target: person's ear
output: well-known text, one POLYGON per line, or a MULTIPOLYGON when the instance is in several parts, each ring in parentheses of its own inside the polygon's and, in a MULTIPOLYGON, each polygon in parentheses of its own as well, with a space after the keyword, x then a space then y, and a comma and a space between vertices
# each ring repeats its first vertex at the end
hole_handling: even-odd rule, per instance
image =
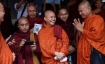
POLYGON ((44 17, 45 22, 46 21, 46 17, 44 17))
POLYGON ((19 24, 17 24, 18 29, 19 28, 19 24))

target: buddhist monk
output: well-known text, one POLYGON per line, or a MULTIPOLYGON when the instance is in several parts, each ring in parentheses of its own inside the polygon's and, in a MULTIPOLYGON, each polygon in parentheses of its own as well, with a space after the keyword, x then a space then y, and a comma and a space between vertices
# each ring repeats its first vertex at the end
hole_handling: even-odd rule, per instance
MULTIPOLYGON (((105 25, 104 21, 102 17, 98 15, 92 14, 92 10, 89 2, 88 1, 84 1, 80 3, 78 9, 79 13, 84 20, 82 24, 81 24, 79 19, 74 19, 74 23, 73 24, 78 31, 77 38, 77 44, 78 42, 77 49, 77 64, 90 64, 90 58, 91 52, 93 48, 95 49, 102 54, 105 55, 105 25)), ((95 58, 94 59, 95 61, 95 58)))
MULTIPOLYGON (((0 32, 0 64, 12 64, 13 62, 13 56, 11 51, 6 43, 6 42, 2 36, 1 31, 0 32)), ((3 21, 4 13, 5 15, 4 8, 1 2, 0 3, 0 26, 2 21, 3 21)))
MULTIPOLYGON (((67 34, 69 38, 69 42, 70 40, 71 42, 69 45, 69 55, 67 55, 72 57, 72 61, 70 61, 74 64, 76 64, 76 53, 74 52, 76 47, 75 48, 76 45, 74 41, 75 40, 74 37, 75 37, 74 34, 74 26, 72 24, 73 21, 70 21, 68 17, 69 17, 69 14, 66 8, 61 8, 58 13, 58 19, 57 24, 61 26, 62 26, 62 27, 65 31, 67 34)), ((69 58, 69 57, 68 56, 68 58, 69 58)), ((71 58, 70 57, 70 59, 71 59, 71 58)))
POLYGON ((105 9, 102 8, 104 3, 103 4, 102 0, 95 0, 95 4, 96 8, 97 9, 93 10, 93 13, 97 14, 103 17, 104 21, 105 19, 105 9))
POLYGON ((27 10, 28 14, 27 19, 29 20, 30 28, 31 30, 33 28, 35 23, 40 24, 42 24, 44 20, 42 19, 44 18, 38 17, 38 14, 37 9, 35 4, 30 4, 27 6, 27 10))
MULTIPOLYGON (((19 19, 18 24, 19 32, 14 33, 12 36, 12 38, 16 39, 15 40, 15 44, 14 42, 11 46, 10 44, 9 46, 14 53, 15 51, 16 57, 16 58, 14 62, 14 64, 40 64, 39 61, 36 56, 37 56, 38 53, 40 55, 37 57, 41 56, 41 53, 39 52, 40 50, 39 51, 38 41, 34 34, 32 33, 30 33, 29 28, 29 23, 27 18, 23 17, 19 19), (26 41, 30 41, 34 41, 34 43, 29 45, 27 45, 29 44, 25 45, 26 41)), ((27 42, 29 43, 31 42, 27 42)))
POLYGON ((45 12, 44 20, 45 20, 44 26, 42 28, 39 32, 38 39, 39 37, 39 42, 42 54, 42 63, 45 64, 67 64, 66 55, 68 54, 69 40, 67 34, 65 32, 60 26, 56 25, 55 26, 56 18, 56 17, 53 11, 49 10, 45 12), (66 60, 62 62, 61 60, 64 59, 66 60))

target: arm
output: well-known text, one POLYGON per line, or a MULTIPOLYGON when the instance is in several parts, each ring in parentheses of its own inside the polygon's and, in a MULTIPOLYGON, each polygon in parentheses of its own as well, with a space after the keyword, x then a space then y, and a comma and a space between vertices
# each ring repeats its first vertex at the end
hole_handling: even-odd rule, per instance
POLYGON ((25 0, 21 0, 17 5, 16 3, 16 9, 19 9, 21 5, 25 2, 25 0))
POLYGON ((51 5, 53 6, 54 10, 55 13, 56 11, 56 7, 54 2, 52 2, 51 5))
POLYGON ((43 0, 43 12, 47 11, 46 10, 46 0, 43 0))

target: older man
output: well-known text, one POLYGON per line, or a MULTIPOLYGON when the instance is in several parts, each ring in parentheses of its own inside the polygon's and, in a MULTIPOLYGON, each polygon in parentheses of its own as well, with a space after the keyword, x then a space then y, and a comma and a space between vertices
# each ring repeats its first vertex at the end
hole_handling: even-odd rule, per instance
MULTIPOLYGON (((91 50, 92 52, 94 48, 95 49, 102 54, 105 54, 105 25, 104 21, 102 17, 98 15, 92 14, 92 12, 90 4, 88 1, 82 1, 84 2, 80 3, 79 8, 78 6, 79 13, 84 20, 82 24, 81 25, 79 18, 78 20, 74 19, 74 23, 73 24, 76 28, 78 30, 77 39, 78 46, 77 49, 77 64, 90 64, 90 58, 91 50)), ((99 54, 98 54, 98 55, 102 56, 99 54)), ((94 60, 96 59, 95 57, 94 60)))
POLYGON ((60 26, 56 25, 55 24, 56 20, 55 13, 53 11, 49 10, 45 12, 44 20, 45 20, 44 26, 42 28, 39 32, 39 36, 38 34, 39 39, 39 43, 41 48, 42 56, 42 63, 45 64, 67 64, 67 61, 66 56, 68 53, 69 40, 68 37, 65 32, 60 26), (62 61, 60 60, 64 59, 64 61, 62 61))

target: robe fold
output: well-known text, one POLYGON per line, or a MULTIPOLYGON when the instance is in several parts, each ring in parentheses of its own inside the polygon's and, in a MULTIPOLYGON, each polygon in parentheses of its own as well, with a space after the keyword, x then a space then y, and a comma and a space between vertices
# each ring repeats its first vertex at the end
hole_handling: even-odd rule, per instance
POLYGON ((68 53, 69 40, 68 37, 63 29, 62 30, 61 34, 62 33, 61 37, 62 35, 62 38, 61 39, 57 39, 57 37, 55 37, 54 32, 54 27, 51 27, 45 24, 44 24, 43 28, 40 30, 38 35, 39 41, 40 46, 42 54, 42 63, 45 64, 67 64, 67 62, 62 62, 55 60, 54 61, 55 53, 56 51, 65 53, 66 56, 68 53))
POLYGON ((13 56, 11 51, 3 38, 1 32, 0 33, 0 64, 12 64, 13 62, 13 56))
MULTIPOLYGON (((78 46, 77 51, 77 64, 90 64, 90 55, 92 50, 92 46, 93 47, 101 53, 105 55, 105 24, 103 18, 101 16, 93 14, 93 15, 89 17, 84 20, 85 25, 84 26, 83 33, 80 34, 80 37, 78 43, 78 45, 77 48, 78 46)), ((78 41, 78 36, 77 39, 78 41)))
MULTIPOLYGON (((10 46, 10 47, 13 52, 15 52, 16 56, 16 58, 14 62, 14 64, 24 64, 23 60, 25 60, 25 64, 34 64, 33 57, 33 55, 32 50, 30 46, 31 45, 25 45, 21 47, 20 48, 20 43, 22 39, 26 39, 28 42, 30 39, 30 32, 29 31, 25 33, 23 33, 20 31, 18 32, 13 34, 12 36, 15 40, 17 42, 10 46)), ((38 42, 36 43, 37 48, 36 46, 36 50, 34 52, 33 50, 34 54, 38 52, 37 51, 39 52, 40 49, 38 47, 40 46, 37 46, 37 44, 39 42, 37 41, 34 42, 38 42)), ((38 64, 40 63, 35 63, 38 64)), ((34 35, 33 34, 33 36, 34 36, 34 35)), ((37 39, 36 38, 36 40, 37 40, 37 39)), ((40 55, 40 54, 39 53, 39 55, 40 55)))

